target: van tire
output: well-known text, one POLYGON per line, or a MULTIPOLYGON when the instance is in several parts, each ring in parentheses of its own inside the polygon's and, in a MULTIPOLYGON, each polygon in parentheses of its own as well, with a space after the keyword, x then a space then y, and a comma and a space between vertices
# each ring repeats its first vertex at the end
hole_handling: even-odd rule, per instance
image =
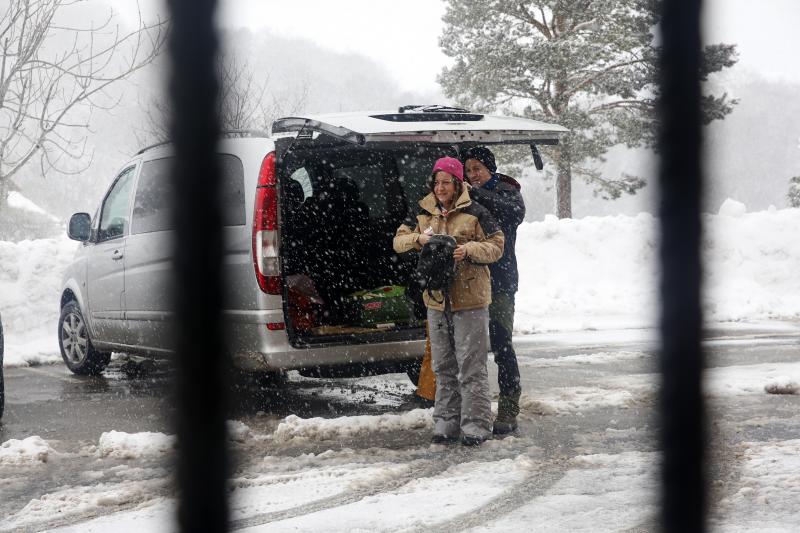
POLYGON ((230 376, 231 381, 235 388, 244 387, 245 390, 253 387, 264 390, 282 389, 286 387, 288 381, 287 372, 278 370, 274 371, 257 371, 232 368, 230 376))
POLYGON ((74 373, 80 375, 98 375, 103 371, 110 361, 111 353, 96 350, 92 344, 87 325, 76 301, 69 301, 62 309, 58 325, 58 332, 59 346, 63 360, 68 368, 74 373))
POLYGON ((258 387, 264 389, 277 389, 284 388, 287 384, 288 380, 286 371, 261 371, 252 373, 253 380, 258 387))

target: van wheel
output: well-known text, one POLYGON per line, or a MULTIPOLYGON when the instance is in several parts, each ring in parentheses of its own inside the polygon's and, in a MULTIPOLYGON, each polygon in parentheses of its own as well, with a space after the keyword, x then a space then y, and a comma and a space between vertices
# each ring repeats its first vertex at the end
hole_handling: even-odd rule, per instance
POLYGON ((263 389, 277 389, 286 387, 288 380, 286 372, 282 371, 263 371, 259 372, 254 372, 251 374, 254 384, 263 389))
POLYGON ((283 388, 287 385, 288 379, 285 371, 258 371, 246 370, 234 368, 231 373, 232 381, 235 386, 243 386, 246 390, 254 387, 260 389, 279 389, 283 388))
POLYGON ((62 309, 58 324, 59 338, 59 345, 62 357, 68 368, 74 373, 80 375, 95 375, 100 374, 110 361, 111 353, 97 351, 91 341, 86 323, 78 305, 76 301, 70 301, 62 309))

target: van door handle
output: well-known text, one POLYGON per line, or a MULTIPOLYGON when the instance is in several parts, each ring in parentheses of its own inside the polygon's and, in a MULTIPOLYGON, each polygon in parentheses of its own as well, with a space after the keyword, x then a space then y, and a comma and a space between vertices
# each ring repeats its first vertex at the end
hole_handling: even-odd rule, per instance
POLYGON ((123 253, 118 250, 114 250, 114 251, 112 254, 112 259, 115 260, 119 260, 123 258, 123 253))

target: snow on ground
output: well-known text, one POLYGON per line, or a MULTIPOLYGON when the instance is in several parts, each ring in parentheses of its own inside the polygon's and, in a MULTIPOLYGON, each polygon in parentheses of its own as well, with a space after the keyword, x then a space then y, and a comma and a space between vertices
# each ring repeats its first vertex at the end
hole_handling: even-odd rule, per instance
POLYGON ((175 508, 173 500, 159 499, 155 501, 143 504, 134 510, 120 512, 110 515, 100 517, 86 522, 82 522, 76 525, 46 530, 50 533, 106 533, 112 531, 116 533, 170 533, 178 531, 175 516, 175 508))
MULTIPOLYGON (((764 395, 772 393, 768 389, 774 385, 800 382, 800 363, 763 363, 765 364, 742 365, 726 367, 715 367, 704 371, 704 387, 706 396, 714 398, 723 398, 735 396, 764 395)), ((602 378, 599 382, 603 390, 613 390, 630 393, 634 402, 644 400, 655 392, 658 386, 659 374, 637 374, 602 378)), ((620 397, 621 401, 617 405, 623 407, 629 404, 624 397, 620 397)), ((547 399, 548 390, 542 395, 536 395, 536 400, 547 399)))
POLYGON ((705 385, 708 396, 722 396, 760 394, 770 393, 769 389, 776 385, 785 385, 792 383, 797 384, 800 380, 800 362, 795 363, 771 363, 714 368, 706 371, 705 376, 705 385))
MULTIPOLYGON (((397 531, 433 526, 476 513, 483 505, 513 497, 519 485, 547 465, 532 458, 521 456, 508 460, 462 462, 430 476, 421 475, 389 490, 359 498, 348 504, 241 530, 252 533, 267 531, 397 531)), ((472 532, 529 531, 532 523, 541 532, 573 531, 600 532, 647 530, 657 514, 659 453, 628 451, 623 453, 580 455, 569 459, 567 471, 551 486, 542 488, 541 494, 495 521, 467 530, 472 532)), ((711 513, 710 528, 723 533, 737 531, 786 532, 800 500, 800 440, 768 442, 744 442, 733 451, 742 473, 734 492, 724 497, 711 513)), ((340 462, 325 465, 323 460, 339 457, 337 451, 313 456, 318 462, 302 468, 303 457, 283 459, 300 467, 296 473, 279 472, 232 479, 231 508, 233 520, 304 506, 380 480, 390 480, 395 476, 402 477, 417 465, 376 462, 372 464, 340 462)), ((169 532, 177 530, 174 524, 175 500, 143 495, 145 490, 156 492, 164 488, 152 481, 137 487, 128 482, 64 489, 37 499, 3 523, 2 529, 37 524, 39 519, 64 508, 65 517, 93 509, 108 511, 123 504, 131 509, 52 531, 62 533, 81 531, 87 533, 111 531, 119 533, 138 531, 169 532)), ((363 451, 353 455, 363 460, 371 457, 363 451)))
POLYGON ((535 465, 529 458, 521 456, 517 458, 490 462, 468 462, 455 465, 438 475, 411 480, 399 488, 363 498, 346 505, 260 526, 245 528, 242 532, 319 531, 337 532, 366 531, 397 531, 434 526, 438 523, 445 522, 482 506, 522 481, 535 465))
POLYGON ((53 520, 64 521, 91 513, 106 514, 149 501, 159 492, 164 491, 167 486, 167 477, 144 480, 127 480, 115 482, 102 482, 90 485, 64 487, 32 500, 19 511, 0 521, 0 531, 12 531, 34 526, 53 520))
MULTIPOLYGON (((550 415, 585 412, 602 407, 631 407, 654 400, 660 376, 656 374, 632 374, 628 375, 598 378, 595 386, 554 387, 523 394, 520 400, 521 416, 550 415)), ((764 363, 766 364, 742 365, 707 369, 704 374, 705 393, 708 397, 721 398, 736 396, 776 394, 799 394, 800 363, 764 363)), ((553 359, 527 359, 526 364, 541 362, 542 366, 553 359)), ((576 364, 585 364, 579 360, 576 364)))
MULTIPOLYGON (((525 223, 519 227, 517 244, 520 272, 520 288, 517 298, 516 329, 517 334, 563 331, 652 327, 655 323, 657 295, 657 219, 645 213, 632 217, 623 215, 559 220, 551 216, 540 222, 525 223)), ((800 317, 800 298, 795 297, 800 281, 800 242, 794 235, 800 224, 800 208, 747 213, 743 207, 729 202, 715 215, 705 215, 706 236, 703 246, 707 260, 705 312, 710 322, 764 320, 800 317)), ((63 237, 16 243, 0 242, 0 310, 6 332, 7 353, 5 364, 11 366, 59 360, 56 335, 61 277, 78 244, 63 237)))
POLYGON ((546 494, 536 498, 529 504, 498 521, 468 531, 475 532, 535 531, 545 533, 549 532, 582 531, 595 533, 623 531, 632 529, 653 516, 656 511, 656 497, 658 486, 658 454, 653 452, 627 452, 617 455, 590 455, 574 457, 571 461, 572 467, 546 494))
POLYGON ((605 387, 560 387, 548 389, 534 395, 523 394, 520 400, 520 416, 548 415, 580 412, 603 407, 629 407, 635 405, 637 401, 637 396, 628 390, 605 387))
POLYGON ((339 378, 321 381, 317 378, 308 378, 300 376, 298 372, 292 370, 289 374, 291 381, 306 383, 301 394, 311 395, 318 400, 341 401, 379 406, 396 407, 402 404, 408 400, 408 396, 416 390, 404 374, 393 374, 356 378, 339 378))
POLYGON ((303 439, 313 441, 337 440, 362 436, 372 433, 405 430, 432 429, 432 409, 415 409, 401 414, 366 415, 341 417, 330 419, 317 417, 305 419, 300 418, 295 415, 289 415, 278 426, 275 432, 274 437, 277 442, 285 442, 295 439, 303 439))
POLYGON ((520 358, 518 365, 537 368, 543 368, 576 365, 611 364, 634 360, 643 359, 651 356, 645 352, 635 351, 618 351, 614 352, 601 352, 586 354, 582 354, 554 357, 556 358, 520 358))
POLYGON ((231 480, 231 515, 234 520, 246 518, 256 514, 271 513, 305 505, 366 486, 399 478, 406 478, 413 475, 414 464, 381 462, 373 464, 354 463, 326 465, 293 473, 269 473, 253 476, 239 477, 231 480))
MULTIPOLYGON (((424 467, 440 452, 434 447, 342 449, 288 456, 269 454, 230 479, 231 519, 241 520, 283 512, 290 515, 243 531, 400 531, 453 523, 478 514, 482 508, 513 500, 524 486, 552 464, 533 448, 514 457, 507 454, 518 446, 513 438, 486 443, 479 456, 449 464, 445 453, 442 469, 430 471, 424 467), (332 498, 342 502, 334 506, 313 507, 332 498)), ((98 514, 103 516, 55 531, 63 532, 139 531, 174 532, 175 502, 170 491, 167 471, 135 466, 136 458, 157 457, 171 451, 174 437, 158 433, 129 434, 111 431, 98 438, 96 470, 84 473, 90 485, 59 487, 30 501, 25 507, 0 521, 0 531, 39 527, 56 518, 62 522, 98 514), (113 459, 133 460, 133 465, 102 466, 101 462, 113 459)), ((549 487, 546 483, 530 499, 486 524, 471 521, 472 531, 521 531, 536 523, 536 531, 606 531, 635 530, 653 523, 656 511, 658 453, 647 451, 595 454, 585 446, 576 451, 592 454, 565 458, 567 467, 549 487)), ((710 515, 714 531, 785 531, 800 499, 800 440, 744 443, 732 448, 732 459, 743 477, 710 515)), ((430 410, 420 409, 406 413, 303 420, 291 414, 278 423, 270 436, 251 436, 248 426, 238 421, 227 422, 238 442, 310 443, 321 444, 382 433, 430 430, 430 410)), ((595 386, 559 387, 527 393, 522 400, 522 416, 538 413, 555 416, 589 413, 595 408, 613 406, 624 408, 651 400, 657 377, 651 373, 622 376, 599 376, 595 386)), ((711 397, 766 395, 770 384, 787 384, 800 380, 800 363, 769 363, 707 369, 707 391, 711 397)), ((599 352, 555 359, 533 358, 534 365, 557 361, 557 366, 602 364, 615 361, 607 352, 599 352)), ((623 443, 642 430, 635 428, 606 429, 603 438, 623 443)), ((54 450, 43 440, 31 436, 28 447, 11 440, 1 448, 54 450)), ((643 354, 623 351, 623 359, 637 359, 643 354)))
POLYGON ((774 442, 749 442, 739 445, 733 460, 740 463, 742 474, 737 492, 723 499, 720 505, 719 514, 725 518, 712 519, 711 523, 714 528, 721 533, 747 531, 772 532, 782 532, 787 531, 786 517, 794 517, 794 528, 797 528, 798 504, 800 500, 800 439, 774 442))
POLYGON ((50 455, 56 452, 45 440, 38 436, 32 436, 21 440, 15 439, 11 439, 5 442, 0 445, 0 466, 17 465, 29 465, 42 464, 47 462, 50 455))
POLYGON ((176 437, 154 432, 142 432, 133 434, 112 430, 101 435, 97 449, 97 454, 102 457, 110 457, 124 459, 134 459, 146 456, 162 455, 171 451, 175 447, 176 437))

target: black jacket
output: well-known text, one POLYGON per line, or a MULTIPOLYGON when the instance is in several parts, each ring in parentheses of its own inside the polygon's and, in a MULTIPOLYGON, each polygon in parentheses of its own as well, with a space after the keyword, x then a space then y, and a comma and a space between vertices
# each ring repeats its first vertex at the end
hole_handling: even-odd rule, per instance
POLYGON ((520 192, 520 184, 512 178, 499 173, 499 181, 493 190, 481 188, 470 188, 470 198, 482 205, 492 214, 499 224, 505 237, 505 243, 502 257, 496 262, 489 265, 491 276, 492 292, 515 293, 518 288, 518 271, 515 248, 517 229, 524 219, 525 213, 524 201, 520 192))

